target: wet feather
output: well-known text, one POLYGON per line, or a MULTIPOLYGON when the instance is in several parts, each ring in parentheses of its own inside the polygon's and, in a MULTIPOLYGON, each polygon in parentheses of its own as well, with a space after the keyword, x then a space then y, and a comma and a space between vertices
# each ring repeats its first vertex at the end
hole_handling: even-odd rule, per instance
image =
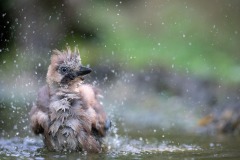
MULTIPOLYGON (((97 98, 99 93, 90 85, 83 83, 83 77, 75 77, 69 81, 67 81, 67 84, 62 84, 62 80, 65 76, 59 71, 59 67, 63 66, 68 67, 71 72, 76 72, 82 67, 79 51, 75 49, 73 53, 69 48, 65 51, 54 50, 51 59, 51 63, 48 69, 47 78, 47 85, 40 89, 38 96, 37 104, 33 106, 30 113, 31 123, 31 127, 35 134, 43 134, 46 147, 50 150, 60 151, 63 150, 83 150, 95 152, 101 152, 102 148, 103 137, 106 135, 105 123, 108 121, 105 113, 97 98)), ((87 71, 82 73, 88 73, 87 71)))

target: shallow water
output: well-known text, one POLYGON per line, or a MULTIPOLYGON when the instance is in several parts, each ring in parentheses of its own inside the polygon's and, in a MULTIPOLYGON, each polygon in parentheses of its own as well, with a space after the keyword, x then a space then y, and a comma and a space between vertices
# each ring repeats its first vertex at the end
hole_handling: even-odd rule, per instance
POLYGON ((106 140, 106 145, 109 151, 97 154, 82 152, 50 152, 45 149, 41 138, 33 135, 30 130, 28 119, 28 111, 32 105, 17 104, 17 102, 10 106, 2 106, 0 120, 1 124, 0 129, 0 159, 89 159, 169 159, 174 160, 183 159, 187 160, 202 159, 240 159, 240 137, 231 135, 221 135, 214 133, 210 134, 200 129, 197 122, 202 116, 200 111, 205 109, 200 107, 193 107, 192 104, 185 103, 184 100, 178 97, 168 97, 151 92, 143 92, 125 84, 119 83, 106 90, 104 104, 108 114, 113 123, 113 126, 106 140), (134 93, 139 93, 137 98, 134 93), (18 107, 10 107, 12 106, 20 106, 18 107))
POLYGON ((143 132, 138 134, 129 132, 127 136, 121 136, 116 134, 113 136, 111 135, 105 140, 108 147, 108 151, 103 153, 97 154, 82 152, 66 152, 60 153, 47 151, 44 147, 40 137, 28 137, 22 138, 18 137, 10 138, 0 138, 0 155, 1 159, 9 159, 13 158, 22 159, 87 159, 155 159, 219 159, 236 159, 240 158, 240 138, 232 136, 206 136, 193 134, 189 134, 173 131, 169 132, 163 136, 163 132, 159 132, 154 130, 147 129, 143 132), (134 134, 135 138, 131 138, 134 134))

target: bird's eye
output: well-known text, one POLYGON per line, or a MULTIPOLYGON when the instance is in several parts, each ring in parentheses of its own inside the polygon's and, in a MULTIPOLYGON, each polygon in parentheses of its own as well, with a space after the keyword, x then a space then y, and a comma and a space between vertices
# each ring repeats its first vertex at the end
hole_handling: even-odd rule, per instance
POLYGON ((60 67, 60 70, 61 74, 64 74, 68 72, 68 68, 66 67, 60 67))

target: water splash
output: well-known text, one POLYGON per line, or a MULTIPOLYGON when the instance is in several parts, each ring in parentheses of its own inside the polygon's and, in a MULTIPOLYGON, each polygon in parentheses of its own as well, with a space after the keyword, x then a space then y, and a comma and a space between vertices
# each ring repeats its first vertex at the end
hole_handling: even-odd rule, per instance
POLYGON ((5 139, 1 138, 0 141, 0 154, 2 158, 5 157, 10 157, 27 158, 32 157, 36 155, 37 150, 43 147, 41 140, 27 137, 25 138, 14 137, 14 138, 9 139, 5 139))
POLYGON ((132 139, 125 137, 117 137, 119 138, 114 137, 110 137, 108 141, 110 154, 111 153, 114 153, 118 155, 135 154, 144 154, 149 153, 154 154, 152 153, 171 152, 178 152, 191 151, 195 151, 202 150, 200 146, 194 145, 183 144, 179 145, 172 144, 171 141, 154 142, 152 143, 145 141, 141 139, 132 139))
MULTIPOLYGON (((134 155, 153 154, 165 152, 177 152, 194 151, 198 151, 202 149, 199 146, 195 145, 189 145, 185 144, 179 145, 170 144, 172 143, 167 141, 152 143, 150 143, 142 140, 132 139, 125 137, 116 136, 112 136, 107 138, 108 151, 105 153, 101 153, 110 157, 117 157, 125 155, 134 155)), ((6 139, 0 138, 0 155, 2 158, 6 157, 10 158, 10 157, 14 158, 19 157, 17 158, 23 159, 37 157, 41 159, 46 159, 43 157, 47 157, 50 155, 54 158, 66 158, 67 155, 71 154, 72 157, 79 156, 84 156, 89 155, 89 153, 83 152, 78 152, 66 153, 50 152, 45 149, 43 143, 41 139, 37 138, 25 137, 27 138, 14 137, 16 138, 6 139)))

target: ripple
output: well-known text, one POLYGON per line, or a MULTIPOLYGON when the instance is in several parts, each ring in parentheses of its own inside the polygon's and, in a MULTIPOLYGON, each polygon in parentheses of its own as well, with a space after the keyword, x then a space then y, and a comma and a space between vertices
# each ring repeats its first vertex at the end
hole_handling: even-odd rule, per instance
POLYGON ((202 150, 201 147, 200 147, 196 145, 191 145, 185 144, 177 145, 173 144, 169 141, 165 141, 157 142, 149 143, 151 142, 141 140, 119 137, 116 139, 112 137, 108 141, 109 152, 114 152, 117 154, 139 154, 143 153, 143 154, 147 153, 151 153, 170 152, 178 152, 193 151, 197 151, 202 150))
MULTIPOLYGON (((126 137, 109 137, 106 141, 108 148, 108 152, 102 154, 109 157, 117 157, 127 155, 134 155, 151 154, 165 152, 175 152, 196 151, 201 150, 200 146, 183 144, 181 145, 174 145, 167 141, 152 143, 147 142, 142 140, 131 139, 126 137)), ((71 154, 74 158, 78 157, 82 157, 87 155, 87 153, 79 152, 66 153, 48 152, 44 147, 42 140, 38 138, 24 137, 26 138, 13 137, 15 138, 8 139, 0 138, 0 153, 1 157, 17 157, 21 159, 28 158, 32 158, 43 159, 50 156, 53 158, 65 158, 71 154)))
POLYGON ((36 154, 37 150, 43 147, 43 142, 42 144, 41 140, 36 139, 27 137, 23 138, 15 137, 14 138, 8 139, 1 138, 0 141, 0 155, 2 155, 2 157, 17 157, 21 158, 25 157, 26 158, 34 156, 36 154))

